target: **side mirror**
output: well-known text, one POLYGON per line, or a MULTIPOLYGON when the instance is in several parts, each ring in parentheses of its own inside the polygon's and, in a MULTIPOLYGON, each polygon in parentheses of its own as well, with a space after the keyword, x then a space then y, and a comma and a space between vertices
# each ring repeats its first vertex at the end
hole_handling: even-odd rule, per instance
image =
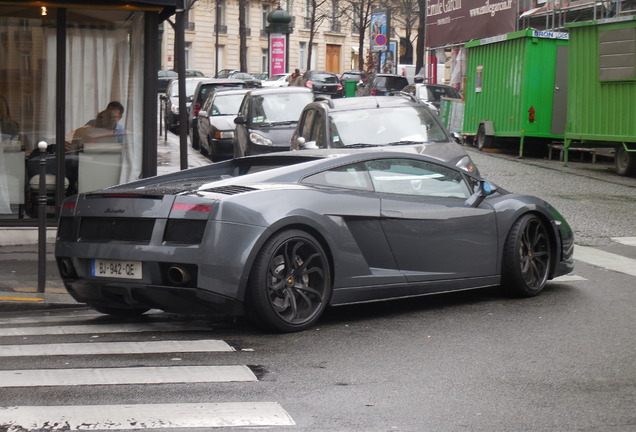
POLYGON ((301 145, 299 141, 300 146, 301 149, 317 149, 318 147, 316 141, 305 141, 305 139, 304 138, 299 138, 299 140, 302 139, 303 143, 301 145))
POLYGON ((200 110, 198 114, 198 117, 204 118, 208 117, 208 115, 207 111, 201 110, 200 110))
POLYGON ((234 118, 234 123, 238 125, 241 124, 243 125, 247 123, 247 122, 244 116, 240 115, 234 118))
POLYGON ((490 183, 482 180, 477 191, 473 195, 467 199, 466 204, 472 207, 478 207, 483 201, 487 196, 492 195, 496 191, 496 187, 490 183))
POLYGON ((186 102, 191 102, 193 101, 193 97, 192 96, 188 96, 187 98, 186 96, 186 102))
POLYGON ((457 143, 461 145, 463 145, 463 143, 462 136, 456 132, 451 132, 451 136, 453 140, 457 143))
POLYGON ((160 97, 161 100, 164 101, 168 99, 167 95, 165 94, 161 94, 160 97))

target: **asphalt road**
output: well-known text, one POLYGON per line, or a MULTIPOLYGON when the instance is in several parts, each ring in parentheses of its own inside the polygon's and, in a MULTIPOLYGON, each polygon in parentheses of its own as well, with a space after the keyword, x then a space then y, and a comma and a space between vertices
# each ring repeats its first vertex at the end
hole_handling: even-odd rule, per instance
MULTIPOLYGON (((70 414, 78 406, 80 421, 95 426, 98 413, 122 405, 131 406, 136 427, 164 430, 253 430, 319 432, 452 431, 630 431, 636 429, 636 333, 633 326, 636 307, 635 275, 578 260, 573 275, 550 283, 539 297, 513 300, 492 289, 330 309, 315 329, 296 334, 279 335, 263 334, 243 321, 224 323, 160 313, 124 323, 83 309, 5 313, 0 318, 0 407, 20 407, 12 409, 0 408, 0 429, 21 412, 29 416, 70 414), (229 405, 234 415, 186 427, 177 421, 177 406, 184 407, 191 418, 205 417, 229 405), (214 379, 217 366, 247 366, 255 379, 225 382, 214 379), (145 342, 189 342, 195 345, 179 353, 175 347, 153 353, 145 342), (115 380, 97 384, 71 385, 84 375, 115 380), (143 408, 163 404, 157 422, 144 417, 143 408), (227 343, 231 351, 211 351, 212 340, 227 343), (85 354, 78 348, 96 349, 99 343, 107 343, 105 352, 85 354), (254 414, 239 424, 238 406, 254 414), (54 407, 51 414, 39 406, 54 407)), ((636 268, 636 247, 617 240, 636 237, 636 179, 616 178, 603 163, 562 170, 556 161, 518 159, 513 156, 469 152, 485 177, 509 190, 542 196, 563 213, 575 230, 578 244, 615 254, 636 268)), ((27 430, 50 430, 52 423, 47 423, 27 430)))

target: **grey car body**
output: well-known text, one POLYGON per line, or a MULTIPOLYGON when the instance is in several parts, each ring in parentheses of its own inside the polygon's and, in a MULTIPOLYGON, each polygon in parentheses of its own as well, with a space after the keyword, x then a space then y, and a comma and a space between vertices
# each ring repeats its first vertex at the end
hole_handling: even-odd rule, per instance
POLYGON ((210 157, 214 162, 224 158, 232 158, 234 150, 234 133, 236 126, 233 119, 238 115, 239 108, 247 89, 241 89, 239 90, 217 90, 208 97, 198 113, 198 116, 194 126, 198 127, 198 135, 200 138, 200 149, 201 153, 210 157))
MULTIPOLYGON (((179 79, 173 79, 168 85, 165 94, 161 95, 162 106, 165 124, 167 129, 175 129, 179 124, 179 79)), ((186 110, 188 113, 191 104, 193 95, 199 82, 207 80, 207 78, 201 77, 189 77, 185 79, 186 101, 186 110)))
POLYGON ((434 84, 414 83, 416 84, 411 84, 405 87, 402 91, 413 95, 419 100, 431 104, 439 111, 442 97, 457 99, 461 99, 462 97, 461 92, 454 87, 440 84, 434 84))
POLYGON ((241 104, 238 115, 234 120, 237 126, 235 131, 234 148, 234 157, 240 157, 246 155, 253 155, 290 149, 290 141, 300 114, 305 106, 313 100, 313 93, 307 88, 292 86, 284 87, 256 89, 247 92, 241 104))
POLYGON ((541 199, 493 188, 487 182, 452 165, 425 155, 426 148, 407 147, 399 150, 382 148, 362 151, 335 149, 277 153, 234 159, 67 198, 62 205, 55 250, 58 266, 67 291, 77 300, 111 315, 136 315, 152 308, 192 314, 244 315, 266 329, 287 332, 304 330, 314 325, 327 306, 400 298, 500 285, 514 295, 533 296, 540 292, 547 280, 572 271, 573 232, 558 211, 541 199))

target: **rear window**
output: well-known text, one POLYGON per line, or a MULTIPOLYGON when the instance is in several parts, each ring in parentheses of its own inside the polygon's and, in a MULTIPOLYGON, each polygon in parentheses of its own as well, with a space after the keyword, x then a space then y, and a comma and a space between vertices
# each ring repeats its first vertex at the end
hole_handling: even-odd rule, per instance
POLYGON ((337 83, 339 78, 335 75, 329 74, 315 74, 311 76, 311 80, 314 81, 324 82, 329 83, 337 83))
POLYGON ((246 83, 238 82, 236 83, 222 83, 206 84, 201 86, 196 102, 200 103, 204 101, 209 94, 215 91, 220 90, 239 89, 247 87, 246 83))
POLYGON ((400 91, 409 84, 406 78, 402 77, 386 77, 386 82, 385 87, 386 85, 387 90, 400 91))

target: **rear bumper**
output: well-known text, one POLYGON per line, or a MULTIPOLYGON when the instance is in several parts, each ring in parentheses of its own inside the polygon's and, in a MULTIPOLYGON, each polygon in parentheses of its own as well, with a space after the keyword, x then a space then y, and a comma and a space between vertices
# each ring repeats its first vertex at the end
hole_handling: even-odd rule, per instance
POLYGON ((211 316, 241 316, 244 312, 243 303, 239 301, 198 288, 174 287, 128 283, 124 282, 104 282, 81 279, 64 280, 65 286, 70 295, 79 302, 95 306, 99 306, 119 308, 155 308, 169 312, 195 314, 199 313, 211 316))

